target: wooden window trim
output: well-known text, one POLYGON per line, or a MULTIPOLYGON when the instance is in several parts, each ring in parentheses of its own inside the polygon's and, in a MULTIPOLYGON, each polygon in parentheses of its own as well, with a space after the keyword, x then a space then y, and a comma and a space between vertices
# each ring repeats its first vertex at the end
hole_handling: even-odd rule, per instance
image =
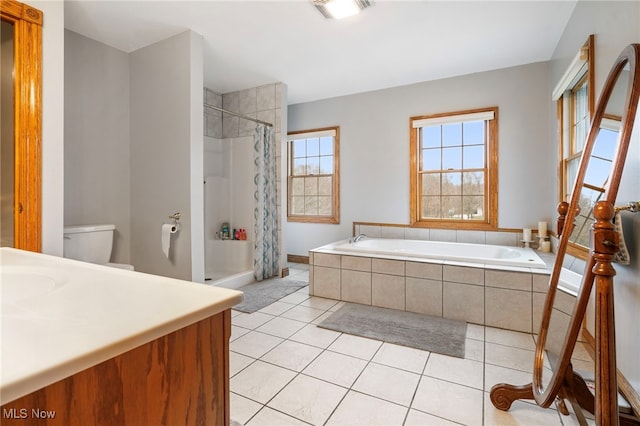
POLYGON ((413 117, 409 118, 410 148, 409 175, 410 187, 410 226, 415 227, 474 230, 494 230, 498 228, 498 128, 499 120, 498 107, 490 107, 413 117), (483 112, 494 111, 494 120, 489 120, 486 147, 487 151, 487 173, 485 185, 485 194, 488 210, 488 218, 486 222, 458 220, 434 219, 425 220, 421 219, 419 206, 420 200, 418 177, 418 143, 419 145, 418 130, 413 128, 412 121, 424 119, 444 117, 454 115, 462 115, 483 112))
POLYGON ((41 251, 42 238, 41 225, 41 207, 42 179, 41 174, 42 114, 42 33, 43 13, 39 10, 14 0, 0 0, 0 19, 14 24, 14 142, 15 146, 14 233, 14 247, 37 252, 41 251))
MULTIPOLYGON (((564 119, 565 115, 564 98, 564 94, 556 101, 557 109, 558 137, 558 156, 559 160, 558 171, 558 201, 564 201, 568 194, 569 188, 566 181, 568 174, 567 165, 568 159, 572 158, 575 153, 574 137, 573 133, 569 135, 569 142, 570 154, 565 158, 564 150, 566 142, 565 139, 565 124, 564 119)), ((580 53, 587 61, 587 68, 585 76, 574 86, 579 86, 586 77, 588 90, 587 95, 587 103, 589 111, 589 118, 592 119, 595 111, 595 36, 591 34, 581 48, 580 53)), ((583 260, 587 259, 589 253, 589 249, 574 243, 569 243, 567 249, 567 254, 583 260)), ((573 115, 573 100, 569 101, 570 107, 569 114, 573 115)), ((572 94, 573 92, 573 87, 570 87, 572 94)))
POLYGON ((291 222, 310 223, 335 224, 340 224, 340 164, 339 160, 340 156, 340 126, 330 126, 332 127, 317 128, 306 130, 288 132, 287 136, 293 136, 304 133, 309 133, 325 131, 335 131, 333 161, 334 166, 332 194, 332 202, 333 216, 295 215, 290 214, 290 202, 291 190, 290 186, 292 165, 293 158, 291 156, 291 150, 289 141, 287 141, 287 221, 291 222))

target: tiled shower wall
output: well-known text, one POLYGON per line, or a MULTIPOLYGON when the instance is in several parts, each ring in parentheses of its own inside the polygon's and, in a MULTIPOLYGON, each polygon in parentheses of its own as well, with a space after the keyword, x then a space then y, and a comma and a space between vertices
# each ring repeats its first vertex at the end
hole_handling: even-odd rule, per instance
MULTIPOLYGON (((286 129, 286 87, 281 83, 275 83, 224 94, 218 94, 207 88, 204 89, 204 97, 205 103, 273 124, 274 128, 274 141, 276 149, 277 185, 278 200, 277 205, 279 218, 281 218, 282 207, 282 200, 281 157, 283 141, 283 134, 282 129, 286 129)), ((255 122, 221 112, 205 106, 204 111, 204 135, 223 140, 252 136, 256 126, 255 122)), ((282 226, 280 222, 278 227, 280 246, 279 250, 282 258, 282 226)), ((253 170, 246 171, 252 174, 253 170)))

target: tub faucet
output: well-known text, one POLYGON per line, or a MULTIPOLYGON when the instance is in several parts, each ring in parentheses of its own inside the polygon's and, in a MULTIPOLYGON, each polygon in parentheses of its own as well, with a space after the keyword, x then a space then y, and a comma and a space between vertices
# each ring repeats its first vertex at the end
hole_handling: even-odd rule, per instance
POLYGON ((366 237, 366 235, 361 233, 354 237, 349 238, 349 243, 355 243, 362 239, 362 238, 366 237))

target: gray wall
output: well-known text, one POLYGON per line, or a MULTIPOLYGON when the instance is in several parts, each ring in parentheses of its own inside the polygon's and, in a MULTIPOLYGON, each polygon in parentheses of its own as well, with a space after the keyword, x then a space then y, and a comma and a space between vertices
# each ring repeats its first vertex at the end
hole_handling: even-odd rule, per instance
POLYGON ((202 187, 203 117, 202 38, 188 31, 133 52, 130 56, 130 121, 132 262, 137 270, 171 277, 204 281, 204 259, 202 187), (169 260, 163 255, 160 243, 161 227, 175 211, 182 214, 182 230, 172 236, 172 245, 169 260), (191 199, 199 199, 193 206, 191 199), (193 251, 192 244, 200 248, 193 251), (192 255, 195 268, 192 272, 192 255))
POLYGON ((112 262, 131 263, 139 271, 195 281, 204 281, 203 198, 202 180, 203 176, 202 41, 200 36, 188 31, 128 54, 67 30, 65 44, 65 182, 64 221, 65 225, 80 224, 113 223, 117 226, 112 262), (162 223, 170 223, 168 216, 176 212, 182 213, 181 231, 173 236, 169 260, 163 255, 160 240, 162 223))
POLYGON ((111 260, 118 263, 131 263, 130 246, 131 241, 130 218, 129 93, 129 55, 123 52, 70 31, 65 30, 65 174, 64 225, 113 223, 117 226, 111 260))
MULTIPOLYGON (((559 42, 550 64, 552 78, 548 89, 549 93, 555 85, 573 57, 590 34, 595 34, 595 54, 596 100, 599 97, 610 69, 615 60, 623 48, 630 43, 640 42, 640 2, 606 2, 578 2, 571 18, 559 42)), ((614 288, 616 321, 617 357, 618 367, 640 394, 640 364, 637 357, 640 352, 640 338, 637 327, 640 322, 640 214, 624 214, 623 219, 625 240, 631 254, 632 264, 628 266, 614 265, 617 273, 614 288)), ((620 204, 640 199, 640 115, 638 113, 618 199, 620 204)), ((593 301, 587 313, 587 325, 594 336, 594 310, 593 301)), ((552 133, 555 129, 555 122, 552 122, 552 133)))
POLYGON ((551 221, 555 217, 549 214, 555 204, 554 163, 548 160, 550 153, 555 153, 555 141, 548 139, 550 98, 547 62, 510 68, 294 105, 289 106, 288 130, 292 131, 336 125, 340 126, 340 159, 341 223, 336 225, 285 223, 287 254, 306 255, 309 249, 334 241, 346 238, 350 235, 353 221, 360 221, 407 224, 409 220, 409 118, 413 116, 491 106, 499 106, 499 211, 498 224, 500 228, 536 227, 539 220, 551 221))

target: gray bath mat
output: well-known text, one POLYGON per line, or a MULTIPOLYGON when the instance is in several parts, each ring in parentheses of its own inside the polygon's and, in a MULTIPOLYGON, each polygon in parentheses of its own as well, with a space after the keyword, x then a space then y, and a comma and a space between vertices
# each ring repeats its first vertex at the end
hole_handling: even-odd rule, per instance
POLYGON ((278 278, 273 278, 249 284, 237 289, 244 292, 244 301, 232 308, 236 310, 247 313, 253 313, 290 294, 308 285, 307 282, 278 278))
POLYGON ((467 326, 466 322, 402 311, 357 304, 347 303, 317 326, 324 328, 396 344, 460 358, 464 358, 466 332, 467 326))

